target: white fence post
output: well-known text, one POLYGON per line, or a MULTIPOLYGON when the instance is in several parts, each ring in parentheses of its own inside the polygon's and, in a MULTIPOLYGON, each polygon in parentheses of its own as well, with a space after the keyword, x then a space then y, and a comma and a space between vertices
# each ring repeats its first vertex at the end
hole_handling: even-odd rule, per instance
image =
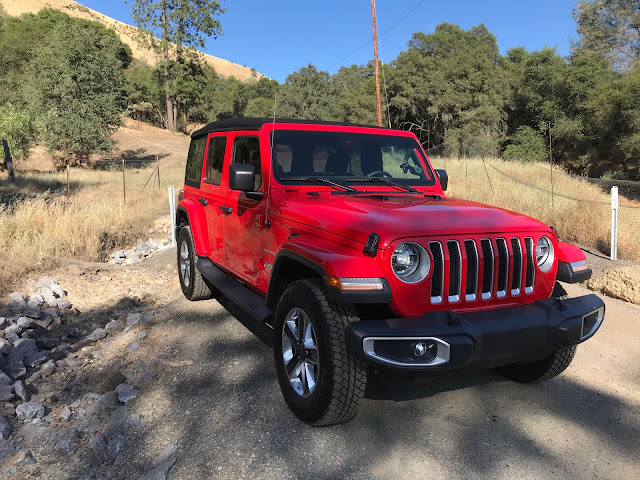
POLYGON ((611 189, 611 204, 612 212, 611 235, 611 252, 610 256, 611 260, 617 260, 617 231, 618 227, 617 222, 617 216, 619 203, 618 196, 618 187, 614 185, 611 189))
POLYGON ((177 244, 175 233, 175 194, 173 185, 168 187, 169 203, 170 212, 171 230, 171 234, 172 246, 176 248, 177 244))

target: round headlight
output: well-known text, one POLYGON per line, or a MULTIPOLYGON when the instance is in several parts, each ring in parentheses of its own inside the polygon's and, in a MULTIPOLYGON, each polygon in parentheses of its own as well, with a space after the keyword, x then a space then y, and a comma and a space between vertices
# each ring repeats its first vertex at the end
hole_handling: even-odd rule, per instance
POLYGON ((407 283, 416 283, 424 279, 429 273, 431 261, 428 254, 422 246, 416 243, 410 242, 404 242, 397 246, 392 255, 391 260, 391 264, 395 275, 401 280, 407 283))
POLYGON ((541 236, 536 245, 536 261, 538 266, 541 271, 545 272, 549 271, 553 264, 554 260, 554 252, 553 245, 550 239, 545 236, 541 236))

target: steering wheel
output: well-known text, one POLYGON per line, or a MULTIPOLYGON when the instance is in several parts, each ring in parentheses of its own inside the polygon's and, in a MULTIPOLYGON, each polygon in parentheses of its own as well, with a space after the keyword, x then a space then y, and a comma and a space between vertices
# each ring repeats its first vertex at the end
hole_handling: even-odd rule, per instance
POLYGON ((379 171, 374 171, 367 174, 366 176, 367 178, 380 177, 380 176, 388 178, 393 178, 393 175, 383 170, 377 170, 379 171))

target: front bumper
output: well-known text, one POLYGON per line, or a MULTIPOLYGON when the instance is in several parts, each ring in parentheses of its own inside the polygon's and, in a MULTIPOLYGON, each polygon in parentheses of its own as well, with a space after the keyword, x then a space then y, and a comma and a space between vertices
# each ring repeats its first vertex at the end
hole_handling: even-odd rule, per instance
POLYGON ((604 303, 597 295, 589 295, 563 300, 550 298, 528 305, 480 312, 458 313, 447 311, 431 312, 417 318, 398 318, 382 320, 365 320, 349 324, 347 328, 347 342, 350 353, 374 365, 405 370, 443 370, 466 367, 472 365, 489 367, 538 360, 551 354, 554 350, 583 342, 595 334, 604 319, 604 303))

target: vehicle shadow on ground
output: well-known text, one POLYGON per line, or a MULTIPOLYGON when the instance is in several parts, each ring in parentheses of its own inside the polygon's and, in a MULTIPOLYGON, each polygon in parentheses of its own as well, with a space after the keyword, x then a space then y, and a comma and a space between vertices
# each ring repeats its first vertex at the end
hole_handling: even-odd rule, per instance
MULTIPOLYGON (((325 428, 311 428, 292 416, 282 398, 273 368, 269 333, 225 298, 217 296, 222 310, 215 301, 190 303, 182 299, 174 300, 161 310, 149 328, 180 329, 185 335, 155 348, 173 360, 189 359, 193 364, 172 372, 163 372, 157 353, 147 362, 152 378, 138 384, 142 396, 131 405, 132 411, 142 414, 142 426, 127 433, 126 460, 109 468, 121 478, 136 478, 150 469, 150 462, 167 444, 175 442, 179 448, 170 478, 306 478, 389 477, 399 473, 420 475, 429 467, 434 476, 492 476, 512 462, 545 472, 571 472, 575 465, 592 465, 592 450, 574 451, 569 456, 523 427, 523 413, 549 418, 552 423, 595 440, 596 444, 615 452, 615 459, 634 458, 640 446, 640 422, 635 405, 564 376, 541 385, 515 385, 490 371, 468 372, 458 376, 435 377, 419 374, 408 378, 383 372, 373 373, 358 417, 346 424, 325 428), (166 411, 161 415, 151 415, 144 411, 145 398, 154 398, 166 411)), ((95 372, 82 380, 85 385, 97 384, 102 374, 95 372)), ((97 317, 114 314, 115 307, 90 313, 97 317)), ((72 473, 78 476, 89 472, 85 469, 72 473)), ((88 465, 100 465, 96 456, 88 465)))

